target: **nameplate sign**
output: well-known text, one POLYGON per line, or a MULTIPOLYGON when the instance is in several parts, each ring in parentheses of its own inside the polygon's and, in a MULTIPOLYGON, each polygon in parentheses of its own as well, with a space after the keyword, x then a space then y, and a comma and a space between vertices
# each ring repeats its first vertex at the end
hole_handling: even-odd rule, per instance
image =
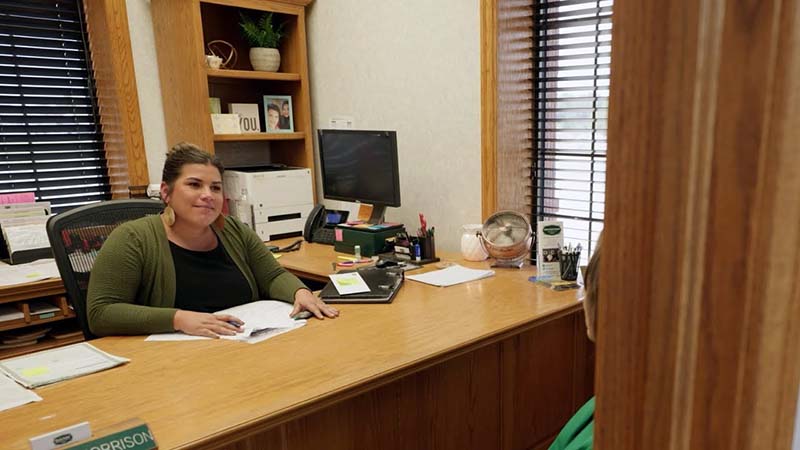
POLYGON ((91 440, 82 442, 67 448, 70 450, 154 450, 158 448, 156 441, 152 432, 146 424, 138 422, 138 424, 91 440))
POLYGON ((29 442, 32 450, 50 450, 63 447, 87 439, 91 437, 91 429, 88 422, 83 422, 29 439, 29 442))

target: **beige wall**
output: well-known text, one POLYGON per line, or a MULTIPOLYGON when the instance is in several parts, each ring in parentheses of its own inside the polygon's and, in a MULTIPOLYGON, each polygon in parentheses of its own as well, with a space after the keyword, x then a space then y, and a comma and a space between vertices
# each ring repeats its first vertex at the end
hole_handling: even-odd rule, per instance
POLYGON ((142 123, 142 128, 151 184, 160 182, 163 164, 168 146, 166 135, 155 44, 150 11, 150 0, 126 0, 132 49, 142 123))
MULTIPOLYGON (((481 206, 480 179, 480 99, 479 0, 417 0, 368 2, 352 0, 325 0, 312 3, 307 20, 313 129, 326 128, 331 116, 344 115, 354 117, 356 128, 397 130, 398 138, 402 207, 388 209, 387 220, 404 222, 412 232, 418 225, 418 212, 425 213, 430 225, 436 225, 438 249, 458 250, 461 224, 480 222, 481 206)), ((149 0, 126 0, 131 32, 135 68, 151 182, 158 182, 167 146, 149 0)), ((331 202, 332 206, 340 206, 340 202, 331 202)))
MULTIPOLYGON (((387 209, 387 220, 404 222, 411 232, 418 226, 418 212, 424 212, 429 223, 437 228, 437 248, 458 250, 461 224, 480 222, 481 206, 480 177, 480 81, 479 0, 389 0, 383 1, 325 0, 312 3, 308 13, 308 41, 313 125, 315 129, 328 127, 331 116, 349 116, 354 118, 356 128, 397 130, 402 207, 387 209)), ((318 192, 322 193, 318 177, 318 192)))

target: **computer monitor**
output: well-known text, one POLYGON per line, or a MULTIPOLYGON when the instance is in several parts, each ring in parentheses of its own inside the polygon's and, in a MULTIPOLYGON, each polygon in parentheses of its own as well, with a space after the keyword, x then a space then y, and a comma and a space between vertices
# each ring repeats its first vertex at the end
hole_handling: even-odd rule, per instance
POLYGON ((400 195, 396 131, 344 130, 318 130, 318 137, 324 197, 328 199, 372 204, 373 208, 369 223, 382 223, 386 207, 400 207, 400 195))

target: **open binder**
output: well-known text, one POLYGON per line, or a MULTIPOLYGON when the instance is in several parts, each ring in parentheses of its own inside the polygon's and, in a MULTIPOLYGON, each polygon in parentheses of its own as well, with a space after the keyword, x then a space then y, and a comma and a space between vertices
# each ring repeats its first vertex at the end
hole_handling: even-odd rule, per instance
MULTIPOLYGON (((371 290, 368 292, 356 293, 344 295, 339 294, 332 282, 329 281, 320 293, 320 297, 328 303, 391 303, 404 281, 403 269, 389 268, 365 267, 356 270, 371 290)), ((354 269, 349 271, 342 271, 339 273, 345 273, 354 272, 354 269)))

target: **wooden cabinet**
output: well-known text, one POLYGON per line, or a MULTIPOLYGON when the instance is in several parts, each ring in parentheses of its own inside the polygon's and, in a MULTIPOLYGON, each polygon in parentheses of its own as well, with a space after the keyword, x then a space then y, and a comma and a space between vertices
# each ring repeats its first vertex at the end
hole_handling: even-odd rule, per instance
POLYGON ((69 306, 62 281, 58 279, 50 279, 42 281, 4 287, 0 288, 0 304, 4 311, 9 310, 17 311, 21 317, 0 321, 0 359, 83 341, 84 338, 74 312, 69 306), (24 336, 47 329, 46 333, 37 339, 36 344, 17 346, 14 341, 25 342, 24 336), (11 336, 22 337, 17 340, 11 336))
POLYGON ((241 159, 241 153, 252 152, 258 162, 273 162, 314 169, 305 24, 305 6, 311 1, 209 0, 153 0, 151 5, 159 68, 167 137, 169 146, 182 141, 191 142, 218 154, 226 165, 231 165, 231 161, 241 159), (224 113, 228 103, 258 103, 263 128, 264 114, 263 95, 291 96, 294 126, 294 133, 271 133, 214 135, 210 117, 209 97, 219 97, 224 113), (280 46, 281 62, 279 72, 253 71, 249 59, 249 47, 240 33, 240 11, 256 17, 261 12, 272 12, 276 21, 284 23, 285 35, 280 46), (223 40, 233 45, 238 53, 238 61, 233 68, 213 70, 206 66, 207 43, 214 40, 223 40))

